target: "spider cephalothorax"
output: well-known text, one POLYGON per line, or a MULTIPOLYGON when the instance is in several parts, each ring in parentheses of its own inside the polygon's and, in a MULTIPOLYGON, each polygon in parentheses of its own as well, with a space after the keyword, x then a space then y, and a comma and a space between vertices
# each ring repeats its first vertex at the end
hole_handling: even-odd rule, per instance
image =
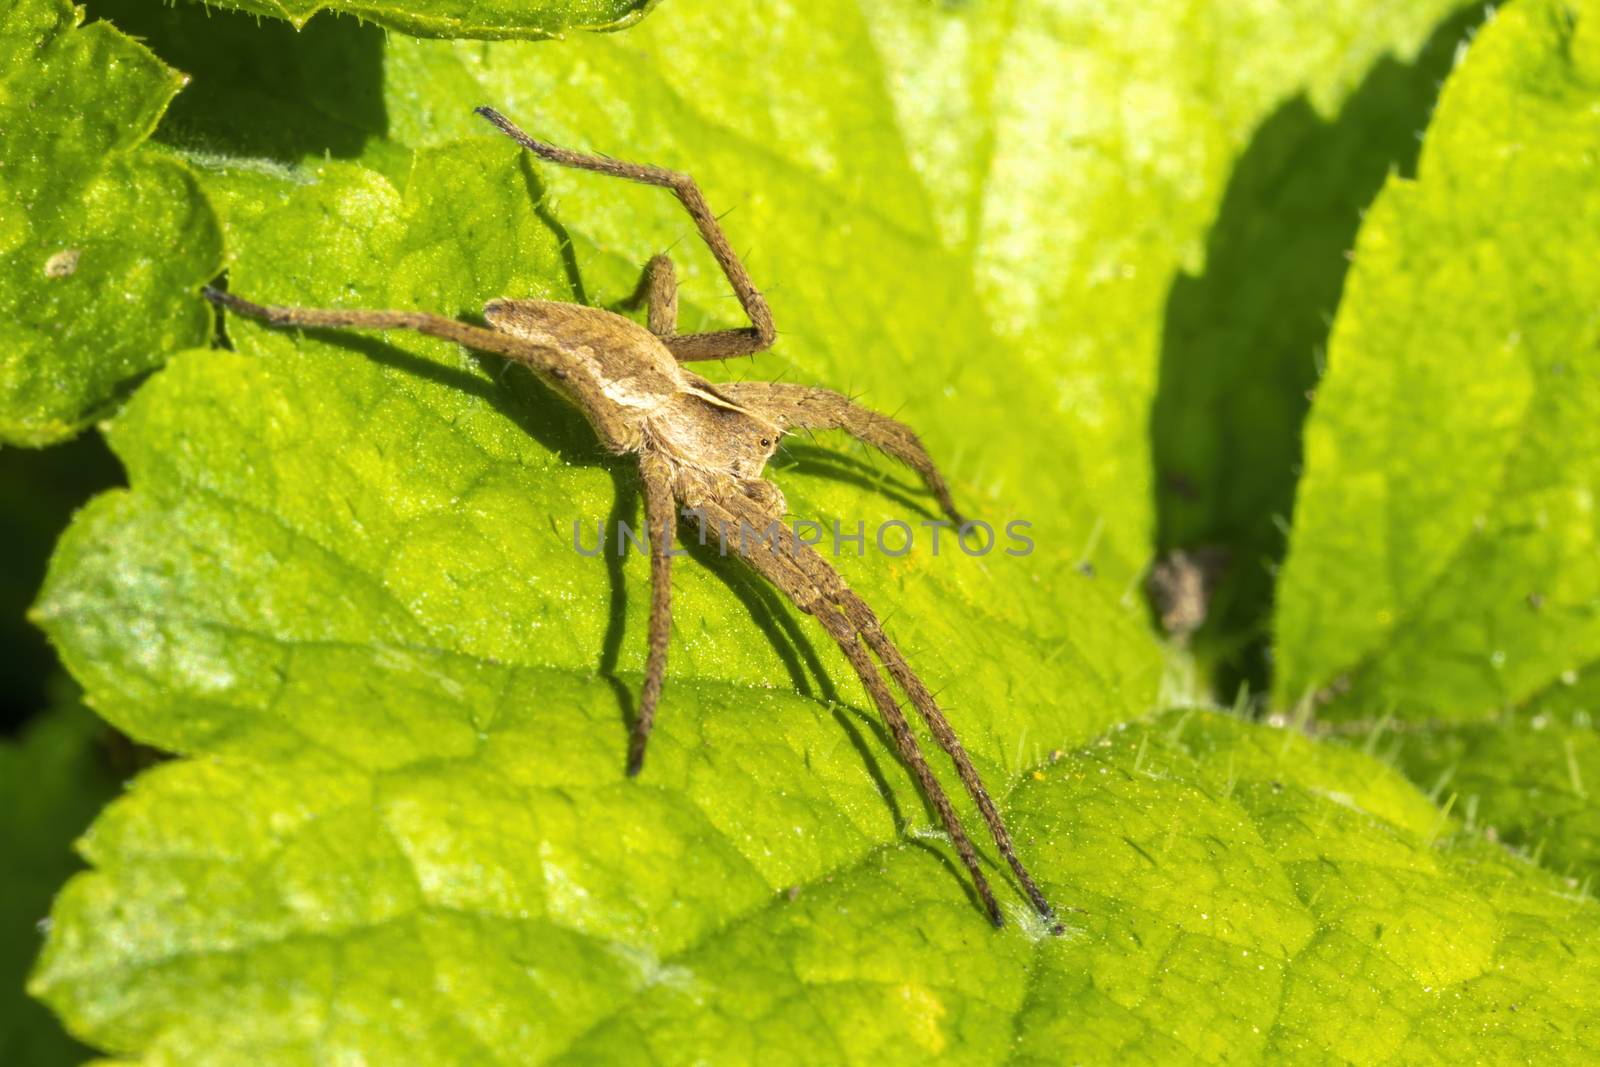
POLYGON ((752 382, 713 384, 683 367, 686 362, 753 354, 769 347, 776 337, 771 314, 689 175, 575 152, 534 140, 490 108, 477 111, 533 153, 548 161, 672 189, 693 218, 751 319, 751 327, 685 335, 676 333, 677 289, 672 260, 659 254, 646 267, 637 298, 648 300, 648 329, 610 311, 562 302, 499 299, 485 306, 488 329, 421 312, 268 307, 210 288, 205 293, 215 303, 278 326, 411 329, 507 357, 529 368, 584 412, 605 448, 639 457, 649 529, 652 589, 646 673, 628 751, 627 772, 639 773, 664 682, 670 629, 671 543, 681 514, 724 530, 774 530, 772 538, 728 538, 744 561, 821 624, 841 648, 883 717, 897 749, 935 809, 971 876, 992 922, 1002 919, 973 847, 943 789, 934 777, 879 665, 906 695, 956 767, 999 848, 1037 911, 1049 920, 1051 908, 1015 853, 1011 838, 980 777, 928 689, 884 632, 875 614, 823 557, 784 526, 784 496, 762 473, 784 433, 799 428, 844 430, 915 468, 946 513, 961 523, 948 489, 917 437, 908 427, 829 390, 784 383, 752 382))

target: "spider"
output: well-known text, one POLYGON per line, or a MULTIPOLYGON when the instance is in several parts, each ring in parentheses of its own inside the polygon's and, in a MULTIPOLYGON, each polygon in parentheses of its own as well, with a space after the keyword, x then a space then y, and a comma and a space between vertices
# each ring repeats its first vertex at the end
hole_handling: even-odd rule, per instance
POLYGON ((685 173, 580 153, 535 140, 496 110, 482 106, 475 111, 519 144, 547 162, 670 189, 689 213, 749 317, 750 327, 677 334, 677 284, 673 261, 663 253, 650 259, 634 300, 647 300, 647 328, 609 310, 562 302, 497 298, 483 309, 488 329, 426 312, 263 306, 209 286, 203 292, 213 304, 276 326, 314 328, 409 329, 503 356, 529 368, 584 413, 603 445, 612 453, 637 455, 643 482, 652 581, 646 671, 627 751, 626 774, 639 774, 664 684, 670 631, 672 538, 680 514, 729 529, 776 530, 776 536, 732 545, 742 560, 819 623, 844 653, 887 725, 894 744, 941 820, 996 928, 1004 921, 975 851, 948 797, 934 777, 895 697, 872 656, 906 695, 952 761, 998 847, 1038 913, 1053 925, 1053 910, 1016 854, 1012 838, 978 773, 929 689, 886 635, 872 609, 817 552, 784 527, 785 497, 762 473, 784 435, 795 429, 841 429, 914 468, 949 517, 962 521, 945 482, 912 429, 828 389, 769 382, 712 383, 683 367, 693 361, 753 355, 769 348, 777 337, 772 316, 693 179, 685 173))

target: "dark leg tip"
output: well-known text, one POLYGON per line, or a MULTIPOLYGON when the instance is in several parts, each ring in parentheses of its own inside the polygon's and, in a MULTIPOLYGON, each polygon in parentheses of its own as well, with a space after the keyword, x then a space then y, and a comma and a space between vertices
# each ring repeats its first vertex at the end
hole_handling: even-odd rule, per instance
POLYGON ((201 292, 202 296, 214 305, 223 306, 227 301, 227 295, 221 290, 209 285, 202 287, 201 292))
POLYGON ((485 119, 504 133, 515 138, 518 132, 510 121, 504 115, 494 108, 486 105, 481 105, 473 109, 474 113, 485 119))
POLYGON ((1054 936, 1061 936, 1065 934, 1065 925, 1056 921, 1050 928, 1050 933, 1054 936))
POLYGON ((638 776, 642 769, 644 758, 644 748, 641 744, 637 746, 630 746, 626 766, 626 775, 631 778, 638 776))

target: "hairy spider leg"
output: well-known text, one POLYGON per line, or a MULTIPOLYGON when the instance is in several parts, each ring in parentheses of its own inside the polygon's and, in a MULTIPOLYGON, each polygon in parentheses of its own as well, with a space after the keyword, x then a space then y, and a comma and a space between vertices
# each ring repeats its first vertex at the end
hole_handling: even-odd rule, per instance
POLYGON ((651 560, 651 606, 648 627, 648 648, 645 677, 640 696, 637 716, 630 737, 626 768, 628 776, 637 776, 642 768, 647 745, 664 685, 671 625, 671 584, 672 536, 677 524, 676 504, 671 467, 663 458, 646 450, 640 457, 651 560))
MULTIPOLYGON (((692 176, 664 168, 586 154, 535 140, 495 109, 485 106, 474 109, 500 130, 545 161, 672 190, 687 211, 739 299, 753 326, 678 336, 655 328, 656 311, 652 310, 652 328, 679 361, 684 362, 752 355, 769 348, 777 336, 770 308, 753 283, 692 176)), ((650 271, 652 297, 659 291, 663 297, 662 322, 676 319, 676 283, 670 266, 650 271), (669 292, 671 313, 665 311, 669 292)), ((667 258, 657 256, 653 265, 667 258)))
POLYGON ((966 790, 976 804, 996 844, 1038 912, 1046 921, 1055 919, 1052 908, 1017 855, 1011 835, 969 757, 935 699, 895 645, 888 638, 873 610, 822 556, 796 539, 794 559, 818 591, 842 614, 888 670, 892 678, 903 689, 943 750, 949 755, 966 790))
POLYGON ((790 383, 750 381, 718 384, 719 393, 776 423, 786 430, 798 428, 843 430, 915 470, 933 495, 946 515, 959 526, 964 520, 954 503, 950 490, 916 433, 908 426, 890 417, 863 406, 832 390, 790 383))
MULTIPOLYGON (((734 547, 743 560, 785 594, 802 611, 817 618, 848 659, 881 714, 900 755, 938 815, 969 875, 992 923, 997 927, 1004 925, 1000 909, 983 871, 976 851, 948 797, 928 765, 896 699, 864 647, 854 623, 798 563, 797 554, 807 548, 780 526, 781 545, 769 542, 749 546, 741 536, 734 547)), ((744 496, 735 496, 723 501, 709 500, 685 504, 701 510, 713 520, 738 530, 741 520, 763 529, 772 518, 744 496)))
POLYGON ((344 328, 380 330, 405 329, 453 341, 469 348, 503 355, 536 370, 552 373, 563 370, 564 355, 555 348, 536 344, 507 333, 475 326, 442 316, 425 312, 359 309, 325 309, 262 305, 207 285, 201 292, 211 303, 272 325, 308 328, 344 328))
POLYGON ((643 303, 647 308, 647 326, 650 331, 669 345, 677 338, 678 292, 674 263, 665 252, 654 256, 647 262, 634 292, 622 305, 626 310, 635 310, 643 303))

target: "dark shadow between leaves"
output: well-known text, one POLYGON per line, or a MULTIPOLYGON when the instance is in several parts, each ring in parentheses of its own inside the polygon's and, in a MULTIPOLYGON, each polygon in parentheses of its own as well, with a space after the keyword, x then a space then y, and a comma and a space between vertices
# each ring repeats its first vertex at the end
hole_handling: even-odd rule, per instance
POLYGON ((90 429, 72 441, 46 449, 0 448, 0 513, 6 515, 0 538, 7 566, 0 576, 0 738, 14 736, 32 716, 55 703, 54 688, 62 669, 45 635, 25 619, 28 607, 36 598, 55 544, 77 510, 102 491, 127 484, 121 466, 97 431, 90 429))
POLYGON ((1178 550, 1219 552, 1232 562, 1213 589, 1193 645, 1203 665, 1208 665, 1217 699, 1231 702, 1242 684, 1257 694, 1269 690, 1268 639, 1276 570, 1284 554, 1301 459, 1301 431, 1346 275, 1360 217, 1393 168, 1407 174, 1414 168, 1423 130, 1457 47, 1483 16, 1476 5, 1440 23, 1414 61, 1406 65, 1388 57, 1375 65, 1332 122, 1321 120, 1304 97, 1294 98, 1263 122, 1237 162, 1208 241, 1204 275, 1177 277, 1168 297, 1158 387, 1149 422, 1154 463, 1158 553, 1163 558, 1178 550))
POLYGON ((166 4, 140 0, 87 0, 88 18, 105 20, 141 41, 166 63, 194 77, 193 87, 177 95, 154 135, 157 141, 185 151, 295 163, 307 157, 357 158, 387 135, 388 123, 383 97, 384 32, 349 18, 316 18, 298 32, 285 22, 188 3, 166 4))

